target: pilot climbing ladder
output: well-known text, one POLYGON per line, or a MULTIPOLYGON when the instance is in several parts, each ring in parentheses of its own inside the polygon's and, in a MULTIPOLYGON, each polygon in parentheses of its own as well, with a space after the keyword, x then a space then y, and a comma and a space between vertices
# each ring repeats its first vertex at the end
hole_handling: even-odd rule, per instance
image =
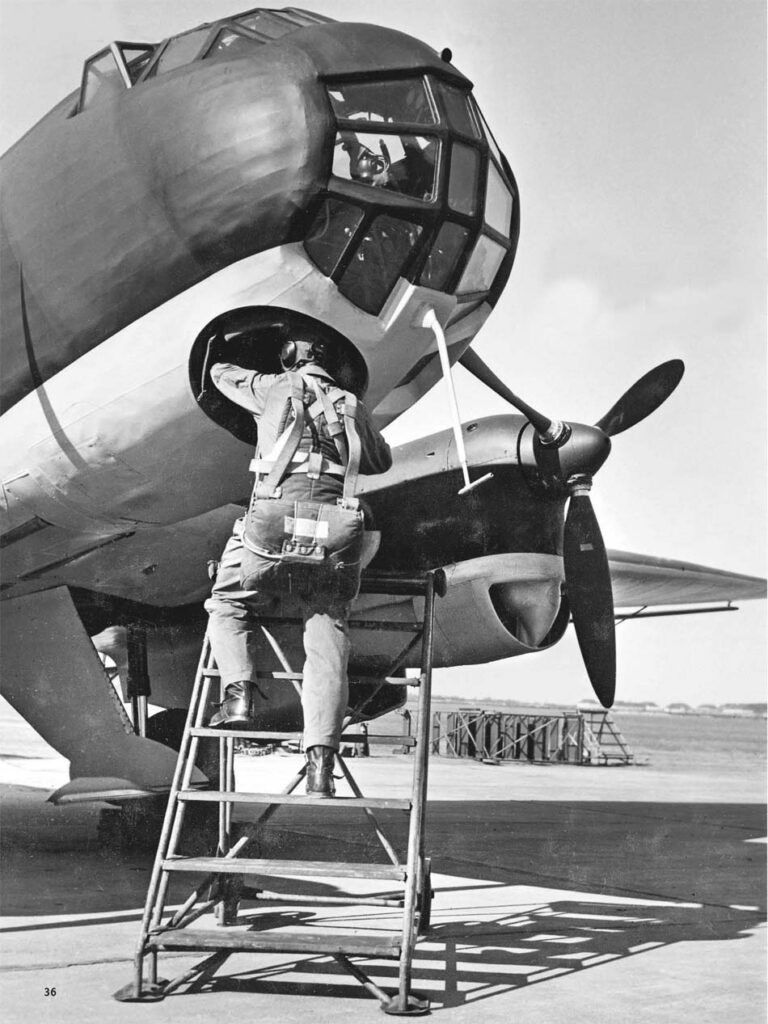
MULTIPOLYGON (((220 679, 207 638, 204 642, 150 883, 135 958, 133 981, 114 994, 121 1001, 159 1001, 178 989, 207 981, 232 954, 246 952, 329 954, 381 1001, 383 1011, 397 1016, 428 1013, 428 1004, 410 991, 415 942, 429 927, 431 893, 429 860, 425 855, 425 809, 428 771, 434 599, 445 592, 445 575, 439 570, 416 577, 364 575, 362 588, 366 593, 403 595, 424 598, 423 622, 381 621, 350 622, 351 628, 402 629, 414 634, 389 672, 399 669, 420 638, 422 651, 419 677, 387 677, 386 685, 417 685, 419 694, 419 730, 410 743, 415 749, 410 799, 364 798, 341 754, 336 761, 353 795, 322 800, 294 793, 307 772, 304 764, 281 794, 237 791, 233 758, 237 739, 277 742, 301 739, 300 733, 209 729, 203 724, 213 682, 220 679), (256 830, 284 805, 312 805, 330 816, 345 808, 360 808, 368 817, 390 863, 353 863, 319 860, 272 860, 249 854, 248 845, 257 846, 256 830), (403 916, 396 930, 384 931, 312 927, 292 932, 278 926, 271 929, 252 907, 240 908, 243 903, 340 904, 400 908, 403 916), (336 893, 333 897, 269 892, 263 882, 269 876, 303 879, 365 879, 397 883, 397 889, 386 894, 336 893), (180 853, 185 812, 192 802, 218 803, 218 846, 215 856, 184 856, 180 853), (191 785, 199 740, 218 738, 220 755, 219 790, 201 789, 191 785), (398 993, 386 994, 351 957, 398 960, 398 993), (374 812, 394 809, 409 813, 407 855, 401 859, 374 812), (158 954, 164 951, 207 951, 206 958, 169 981, 158 978, 158 954), (203 876, 201 881, 179 907, 167 907, 171 877, 177 873, 203 876), (233 829, 233 806, 240 804, 266 805, 259 818, 233 829), (189 927, 206 915, 212 920, 207 928, 189 927)), ((260 672, 260 676, 300 683, 300 672, 260 672)), ((360 743, 365 736, 345 728, 341 743, 360 743)), ((402 742, 402 738, 367 736, 368 742, 402 742)))

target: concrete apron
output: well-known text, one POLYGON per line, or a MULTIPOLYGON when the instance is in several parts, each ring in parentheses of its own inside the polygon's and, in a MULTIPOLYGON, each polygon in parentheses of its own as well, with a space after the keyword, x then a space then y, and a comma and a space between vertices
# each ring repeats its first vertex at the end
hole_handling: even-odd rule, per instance
MULTIPOLYGON (((435 870, 431 933, 419 942, 414 962, 414 991, 431 999, 433 1013, 452 1021, 545 1019, 552 1022, 627 1020, 721 1022, 726 1014, 744 1023, 764 1021, 764 855, 761 781, 690 777, 640 768, 592 769, 573 766, 488 765, 433 759, 426 844, 435 870)), ((381 1020, 377 1003, 327 955, 235 954, 198 992, 173 994, 160 1004, 120 1004, 110 995, 128 981, 152 855, 98 847, 96 836, 99 807, 57 809, 45 803, 46 790, 1 785, 3 815, 3 896, 1 996, 4 1020, 99 1021, 206 1021, 255 1013, 270 1021, 338 1022, 339 1014, 381 1020)), ((342 860, 382 859, 362 813, 313 808, 280 812, 263 840, 263 855, 342 860)), ((399 913, 390 909, 268 904, 261 927, 399 929, 399 913)), ((350 762, 365 795, 407 796, 411 766, 406 756, 385 756, 350 762)), ((276 755, 265 758, 237 758, 242 789, 279 788, 296 768, 296 758, 276 755)), ((384 891, 385 883, 274 879, 269 887, 293 892, 384 891)), ((363 963, 373 980, 389 991, 396 987, 397 963, 383 960, 363 963)), ((198 954, 160 954, 160 975, 171 978, 203 957, 198 954)), ((190 885, 177 883, 170 902, 181 902, 190 885)), ((402 827, 393 813, 394 839, 399 842, 402 827)))

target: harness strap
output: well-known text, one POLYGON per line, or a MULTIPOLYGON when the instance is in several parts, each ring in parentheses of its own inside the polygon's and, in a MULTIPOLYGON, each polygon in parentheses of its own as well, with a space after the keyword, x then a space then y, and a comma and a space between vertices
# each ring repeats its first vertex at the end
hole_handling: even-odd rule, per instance
POLYGON ((344 499, 354 499, 361 458, 361 443, 355 422, 357 411, 357 397, 348 391, 345 395, 344 414, 344 422, 348 453, 343 493, 344 499))
POLYGON ((298 449, 300 443, 305 421, 303 397, 303 380, 297 372, 287 372, 291 390, 290 400, 294 416, 293 422, 280 438, 267 461, 273 461, 272 466, 266 478, 256 483, 255 491, 256 497, 278 497, 280 493, 279 485, 286 474, 287 469, 298 449))
POLYGON ((295 473, 306 473, 310 479, 318 479, 322 473, 344 476, 343 499, 353 503, 361 459, 361 442, 356 426, 357 400, 354 394, 333 387, 326 392, 312 377, 308 378, 317 399, 307 410, 312 419, 324 418, 329 436, 333 441, 339 455, 340 464, 332 463, 319 452, 298 452, 306 420, 304 400, 304 381, 300 374, 289 370, 287 374, 290 384, 290 401, 294 420, 288 425, 266 457, 254 457, 249 467, 257 476, 253 498, 278 498, 281 494, 280 484, 286 476, 295 473), (343 400, 343 426, 340 422, 335 403, 343 400))
POLYGON ((346 393, 337 388, 330 389, 327 393, 319 384, 313 376, 310 380, 317 400, 310 408, 309 413, 314 419, 321 413, 325 420, 328 435, 333 441, 342 464, 347 464, 348 452, 344 436, 344 427, 340 421, 335 406, 336 401, 346 401, 346 393))
MULTIPOLYGON (((292 475, 298 473, 308 473, 308 468, 307 462, 311 453, 307 452, 297 451, 287 469, 287 475, 292 475)), ((322 457, 320 472, 326 474, 344 476, 346 471, 344 466, 322 457)), ((271 460, 254 458, 251 462, 249 467, 251 472, 265 475, 269 473, 275 463, 271 460)))
POLYGON ((315 392, 316 400, 309 408, 310 415, 315 420, 320 413, 325 413, 329 436, 334 436, 343 432, 343 426, 336 412, 335 403, 345 399, 345 392, 335 387, 330 387, 327 391, 317 383, 316 377, 309 377, 310 381, 315 392))

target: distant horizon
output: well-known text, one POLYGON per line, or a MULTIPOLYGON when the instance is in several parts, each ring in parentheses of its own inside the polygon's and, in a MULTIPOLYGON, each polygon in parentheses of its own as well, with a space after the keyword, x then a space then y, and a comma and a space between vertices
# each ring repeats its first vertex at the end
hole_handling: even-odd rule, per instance
MULTIPOLYGON (((739 701, 720 704, 706 703, 698 705, 693 705, 680 701, 673 701, 666 705, 661 705, 651 701, 615 701, 611 708, 604 709, 596 699, 582 699, 572 703, 518 700, 513 698, 449 696, 433 696, 431 704, 447 703, 454 704, 465 703, 467 708, 483 705, 501 705, 513 707, 549 708, 604 710, 608 712, 651 709, 666 712, 675 707, 685 707, 694 712, 701 712, 707 710, 718 712, 734 709, 760 709, 768 715, 768 701, 757 702, 739 701)), ((408 698, 408 704, 418 701, 415 695, 408 698)))

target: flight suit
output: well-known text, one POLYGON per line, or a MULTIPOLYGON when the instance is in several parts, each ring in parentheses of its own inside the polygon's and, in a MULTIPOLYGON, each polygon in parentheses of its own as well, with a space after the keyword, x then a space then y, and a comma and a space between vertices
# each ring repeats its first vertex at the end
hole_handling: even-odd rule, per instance
MULTIPOLYGON (((349 653, 348 620, 349 606, 317 591, 310 597, 295 597, 304 625, 305 662, 303 669, 302 700, 305 750, 315 746, 339 748, 341 727, 348 700, 347 666, 349 653)), ((212 594, 204 606, 209 614, 209 636, 223 684, 245 681, 257 682, 256 637, 259 615, 271 615, 282 602, 271 594, 241 589, 240 576, 245 516, 235 523, 232 535, 223 552, 212 594)), ((217 363, 211 368, 211 378, 222 394, 253 414, 259 425, 259 452, 271 451, 285 427, 285 412, 278 413, 283 403, 266 402, 272 388, 284 389, 287 401, 291 393, 288 374, 260 374, 231 364, 217 363)), ((322 472, 316 480, 304 472, 291 472, 280 482, 283 500, 311 500, 335 505, 343 490, 343 476, 322 472)), ((358 402, 355 424, 361 444, 360 472, 370 474, 385 472, 392 464, 390 448, 373 425, 363 404, 358 402)), ((331 439, 319 435, 315 423, 306 421, 299 446, 299 452, 318 451, 331 462, 338 462, 338 455, 331 439)), ((311 377, 333 384, 331 376, 321 367, 312 363, 301 366, 297 372, 308 381, 311 377)))

